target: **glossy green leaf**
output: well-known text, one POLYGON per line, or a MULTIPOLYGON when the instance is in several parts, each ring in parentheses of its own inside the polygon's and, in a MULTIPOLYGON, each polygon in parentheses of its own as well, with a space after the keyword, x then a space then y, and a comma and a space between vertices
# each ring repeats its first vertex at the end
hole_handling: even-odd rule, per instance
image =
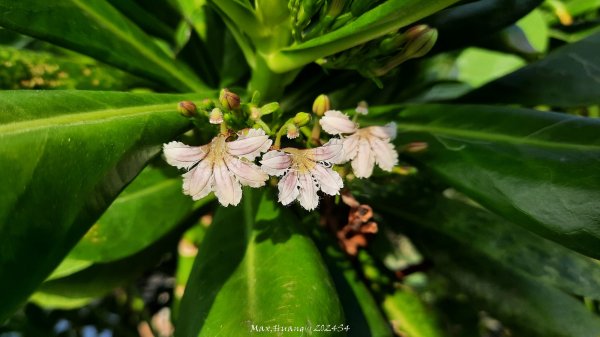
POLYGON ((98 263, 65 277, 43 282, 29 300, 48 308, 59 308, 64 309, 82 306, 97 298, 105 295, 117 287, 126 285, 141 276, 143 272, 159 263, 161 256, 174 247, 182 231, 176 229, 150 246, 126 258, 106 263, 98 263))
POLYGON ((396 111, 399 134, 397 144, 419 141, 428 142, 429 148, 424 152, 413 157, 447 182, 491 210, 536 233, 589 256, 600 258, 600 121, 568 115, 530 110, 487 106, 449 105, 415 105, 402 108, 387 107, 381 110, 373 109, 373 114, 396 111))
POLYGON ((521 58, 514 55, 508 54, 477 48, 468 48, 462 51, 456 62, 456 66, 458 73, 458 80, 466 83, 473 87, 478 87, 490 81, 512 72, 526 64, 521 58))
POLYGON ((390 324, 384 315, 377 301, 348 256, 341 251, 338 244, 328 232, 318 225, 318 220, 314 217, 308 217, 304 219, 306 229, 310 231, 321 254, 329 270, 343 307, 346 320, 351 326, 347 334, 348 337, 389 337, 393 336, 390 324))
POLYGON ((600 67, 598 63, 598 56, 600 52, 600 32, 578 42, 564 46, 551 53, 543 59, 492 82, 464 96, 460 101, 479 103, 513 103, 531 106, 536 105, 547 105, 565 107, 594 105, 600 103, 600 67))
POLYGON ((64 277, 80 271, 92 265, 94 261, 80 260, 75 259, 66 257, 54 270, 48 277, 46 281, 50 280, 64 277))
POLYGON ((0 52, 0 89, 69 89, 92 90, 125 90, 135 87, 153 85, 149 81, 139 78, 100 63, 86 57, 74 58, 54 55, 46 52, 24 50, 6 47, 1 47, 0 52))
POLYGON ((406 226, 413 238, 417 239, 423 251, 432 259, 439 272, 445 274, 459 286, 463 291, 474 299, 486 310, 506 324, 519 336, 554 337, 585 337, 596 336, 600 330, 600 318, 586 309, 582 302, 552 287, 536 281, 512 268, 499 264, 483 256, 479 256, 463 244, 446 236, 437 234, 418 226, 406 226))
POLYGON ((105 262, 119 259, 135 253, 149 245, 181 223, 193 210, 213 200, 213 197, 208 197, 196 202, 182 193, 182 178, 175 169, 168 174, 162 169, 154 167, 147 167, 119 196, 110 206, 102 216, 90 229, 69 254, 70 258, 100 262, 105 262))
POLYGON ((270 69, 277 72, 289 71, 321 58, 359 45, 378 37, 397 30, 438 11, 458 1, 454 0, 388 0, 357 18, 356 20, 336 30, 321 36, 293 46, 272 54, 267 58, 270 69))
MULTIPOLYGON (((246 188, 241 204, 234 208, 219 208, 199 250, 181 305, 176 336, 240 336, 251 335, 253 327, 270 327, 274 325, 303 328, 310 326, 316 328, 318 324, 338 325, 344 323, 339 301, 321 257, 311 240, 299 230, 298 220, 289 210, 279 206, 268 191, 258 192, 246 188)), ((312 336, 329 336, 333 333, 312 331, 312 336)))
POLYGON ((6 317, 54 269, 127 183, 139 173, 147 161, 159 152, 161 143, 170 141, 189 126, 189 122, 177 112, 177 102, 189 96, 150 94, 135 94, 104 92, 31 91, 5 91, 0 94, 0 99, 3 103, 0 109, 0 206, 0 274, 12 276, 0 278, 0 318, 6 317))
POLYGON ((140 29, 123 16, 106 1, 94 0, 90 1, 78 0, 59 0, 43 2, 32 0, 13 1, 9 0, 0 0, 0 26, 74 50, 138 75, 156 80, 180 91, 200 91, 206 89, 204 83, 187 67, 172 60, 140 29))
POLYGON ((561 288, 566 292, 600 300, 600 262, 581 255, 523 229, 493 214, 481 209, 466 205, 461 202, 438 197, 427 199, 427 203, 414 204, 404 209, 399 209, 393 205, 386 207, 386 211, 417 225, 450 237, 473 250, 479 254, 484 255, 507 268, 518 270, 536 279, 561 288))

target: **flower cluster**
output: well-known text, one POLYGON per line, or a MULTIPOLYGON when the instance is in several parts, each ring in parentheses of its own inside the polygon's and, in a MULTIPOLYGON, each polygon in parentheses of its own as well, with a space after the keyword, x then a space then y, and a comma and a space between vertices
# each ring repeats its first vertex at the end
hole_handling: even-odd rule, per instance
MULTIPOLYGON (((246 106, 241 105, 236 95, 224 89, 218 103, 208 101, 203 103, 203 109, 211 124, 221 124, 221 132, 206 145, 194 147, 175 141, 162 145, 165 158, 170 165, 187 170, 183 175, 183 192, 197 201, 213 191, 221 205, 238 205, 242 195, 242 186, 260 187, 265 185, 270 176, 280 177, 278 184, 279 200, 285 206, 297 200, 302 207, 308 210, 314 210, 319 204, 318 192, 337 196, 344 185, 342 176, 334 169, 334 165, 349 162, 357 178, 366 178, 372 175, 375 164, 389 172, 398 162, 398 154, 390 141, 395 138, 396 128, 394 122, 384 126, 370 126, 362 129, 344 113, 330 109, 328 96, 321 95, 315 102, 313 111, 320 119, 314 126, 311 137, 313 141, 320 141, 320 129, 339 138, 332 138, 323 145, 311 148, 281 147, 281 138, 285 133, 290 140, 298 138, 300 128, 305 127, 310 120, 310 115, 301 112, 281 125, 273 143, 268 134, 270 128, 261 119, 263 115, 277 111, 280 107, 273 102, 258 109, 254 101, 246 106), (228 112, 232 115, 243 115, 244 108, 255 125, 233 134, 227 126, 228 112), (260 156, 259 165, 254 162, 260 156)), ((189 101, 179 105, 186 116, 196 115, 195 106, 189 101)), ((357 114, 367 114, 367 104, 361 101, 357 109, 357 114)))

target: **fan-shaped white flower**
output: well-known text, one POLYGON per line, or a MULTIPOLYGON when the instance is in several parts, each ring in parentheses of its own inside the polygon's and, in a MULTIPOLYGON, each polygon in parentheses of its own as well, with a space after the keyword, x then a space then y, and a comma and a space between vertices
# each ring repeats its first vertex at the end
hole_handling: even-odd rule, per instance
POLYGON ((225 206, 232 205, 238 205, 241 199, 242 191, 241 186, 259 187, 264 185, 269 176, 251 161, 257 157, 263 152, 267 151, 271 145, 271 141, 262 129, 251 129, 239 133, 237 140, 228 142, 226 135, 218 135, 208 144, 197 147, 188 146, 180 142, 172 142, 162 145, 166 160, 170 165, 190 170, 183 175, 183 193, 192 196, 193 200, 199 200, 213 191, 221 204, 225 206))
POLYGON ((343 186, 343 182, 339 174, 331 169, 332 165, 338 161, 342 151, 342 145, 340 139, 333 139, 319 148, 307 149, 287 148, 271 151, 263 155, 261 162, 263 171, 271 175, 283 176, 278 183, 279 201, 286 206, 297 199, 301 206, 308 210, 312 210, 317 207, 319 198, 317 194, 319 190, 329 195, 336 195, 343 186))
POLYGON ((358 125, 350 120, 348 116, 338 111, 328 111, 320 121, 322 127, 327 133, 338 135, 351 134, 343 139, 343 149, 342 162, 352 161, 351 163, 355 176, 359 178, 369 178, 372 174, 375 163, 382 169, 386 171, 391 171, 398 162, 398 154, 391 142, 396 136, 396 124, 392 122, 384 126, 372 126, 358 129, 358 125))

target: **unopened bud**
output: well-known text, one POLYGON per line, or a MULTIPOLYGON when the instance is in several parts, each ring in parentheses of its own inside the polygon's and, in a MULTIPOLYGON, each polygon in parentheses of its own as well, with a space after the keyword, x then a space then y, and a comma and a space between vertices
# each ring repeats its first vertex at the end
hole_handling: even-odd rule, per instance
POLYGON ((414 143, 410 143, 405 146, 405 151, 409 153, 416 153, 424 151, 428 148, 428 144, 425 142, 412 142, 414 143))
POLYGON ((261 115, 267 115, 272 113, 278 110, 279 108, 279 103, 275 102, 271 102, 271 103, 266 104, 260 108, 260 111, 261 115))
POLYGON ((437 40, 438 34, 437 30, 426 25, 418 25, 411 28, 404 33, 407 39, 407 43, 403 53, 406 58, 416 58, 421 57, 425 55, 432 49, 434 45, 437 40))
POLYGON ((221 124, 223 121, 223 112, 218 108, 213 108, 209 115, 209 122, 212 124, 221 124))
POLYGON ((304 112, 300 112, 296 114, 293 119, 293 123, 297 126, 300 127, 304 126, 310 122, 311 116, 309 113, 304 112))
POLYGON ((404 44, 406 40, 406 35, 402 34, 395 33, 394 35, 384 38, 379 44, 379 50, 382 54, 386 54, 390 53, 395 52, 404 44))
POLYGON ((254 120, 259 120, 257 119, 261 118, 261 109, 258 108, 253 106, 253 107, 250 108, 250 119, 256 121, 254 120))
POLYGON ((323 116, 323 115, 326 111, 330 110, 330 100, 328 96, 323 94, 320 94, 315 100, 313 104, 313 112, 319 116, 323 116))
POLYGON ((366 101, 360 101, 357 105, 356 109, 355 110, 358 114, 367 115, 368 113, 368 105, 366 101))
POLYGON ((187 117, 191 117, 195 115, 197 111, 197 107, 196 106, 193 102, 189 101, 182 101, 178 103, 178 111, 183 115, 187 117))
POLYGON ((292 123, 291 123, 287 125, 287 138, 292 139, 294 139, 298 137, 299 135, 299 130, 297 126, 292 123))
POLYGON ((219 100, 220 104, 225 108, 229 110, 234 110, 239 108, 240 106, 240 97, 226 88, 223 88, 220 93, 219 100))

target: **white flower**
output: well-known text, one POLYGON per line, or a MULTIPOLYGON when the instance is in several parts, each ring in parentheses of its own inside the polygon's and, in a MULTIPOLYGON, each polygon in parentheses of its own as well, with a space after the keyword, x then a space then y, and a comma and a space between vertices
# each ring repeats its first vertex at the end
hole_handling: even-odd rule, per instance
POLYGON ((259 187, 264 185, 269 176, 251 161, 270 148, 272 142, 262 129, 250 129, 238 134, 238 140, 227 142, 227 135, 218 135, 208 144, 197 147, 192 147, 179 142, 172 142, 162 145, 166 160, 170 165, 190 170, 183 175, 183 193, 192 196, 193 200, 199 200, 213 191, 221 204, 225 206, 232 205, 238 205, 241 199, 242 191, 241 186, 259 187))
POLYGON ((357 105, 356 109, 355 110, 358 114, 365 115, 369 114, 368 113, 368 105, 366 101, 360 101, 357 105))
POLYGON ((213 108, 209 115, 209 122, 212 124, 221 124, 223 121, 223 112, 218 108, 213 108))
POLYGON ((326 132, 337 135, 344 134, 351 134, 343 139, 343 149, 342 162, 352 161, 351 163, 355 176, 359 178, 369 178, 372 174, 375 163, 382 169, 389 172, 398 162, 398 154, 391 142, 396 136, 396 124, 392 122, 384 126, 374 126, 358 129, 357 124, 351 121, 348 116, 338 111, 328 111, 320 121, 321 125, 326 132))
POLYGON ((342 151, 342 145, 340 139, 333 139, 319 148, 307 149, 285 148, 279 151, 271 151, 263 155, 261 162, 263 170, 271 175, 283 176, 278 183, 279 201, 286 206, 297 199, 301 206, 308 210, 312 210, 317 207, 319 198, 317 194, 319 190, 329 195, 337 195, 343 186, 342 180, 338 173, 332 170, 332 165, 338 161, 342 151))

